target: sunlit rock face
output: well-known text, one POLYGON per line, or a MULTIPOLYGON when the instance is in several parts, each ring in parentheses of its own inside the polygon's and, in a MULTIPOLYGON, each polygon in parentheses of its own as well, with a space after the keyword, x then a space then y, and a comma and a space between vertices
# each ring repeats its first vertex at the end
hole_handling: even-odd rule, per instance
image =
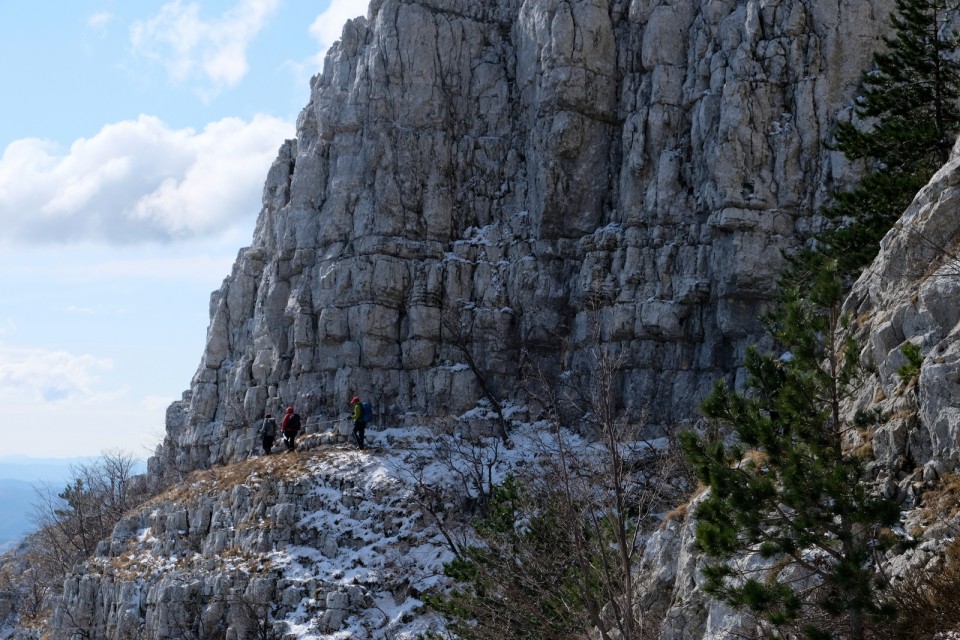
MULTIPOLYGON (((102 640, 193 638, 207 640, 366 638, 415 638, 433 627, 425 614, 418 590, 433 586, 452 555, 417 502, 409 477, 395 477, 402 455, 362 455, 350 449, 331 447, 313 434, 298 453, 277 453, 193 473, 188 481, 173 486, 126 515, 92 556, 65 577, 62 596, 57 598, 44 638, 67 640, 80 637, 102 640)), ((0 637, 21 640, 40 640, 38 629, 23 629, 20 635, 6 636, 6 627, 0 637)), ((401 451, 410 445, 379 435, 401 451)))
MULTIPOLYGON (((167 438, 149 464, 152 483, 188 478, 186 495, 173 488, 119 525, 96 559, 69 578, 56 623, 66 634, 73 619, 88 620, 102 637, 123 637, 124 629, 146 629, 162 638, 177 628, 180 604, 201 593, 209 623, 246 634, 252 608, 279 598, 277 615, 304 626, 297 637, 324 637, 356 623, 376 638, 417 623, 418 594, 408 587, 438 575, 444 551, 432 523, 394 483, 400 463, 343 450, 344 430, 331 428, 354 394, 373 401, 379 427, 429 424, 430 416, 463 413, 483 397, 471 359, 493 393, 534 423, 538 407, 524 392, 528 376, 589 375, 597 347, 610 347, 620 356, 615 405, 656 425, 696 418, 697 403, 719 376, 742 383, 738 370, 746 345, 765 340, 757 316, 769 306, 784 250, 795 246, 818 224, 814 214, 831 189, 848 185, 857 170, 822 147, 834 118, 848 116, 858 77, 881 42, 893 2, 830 1, 374 0, 366 18, 349 22, 312 85, 311 100, 267 176, 255 237, 211 301, 208 341, 191 388, 167 412, 167 438), (293 402, 314 445, 304 467, 246 459, 257 446, 255 421, 265 410, 278 414, 293 402), (380 595, 389 593, 401 617, 382 621, 380 595), (131 567, 160 558, 180 559, 172 571, 131 567), (343 566, 372 575, 362 585, 343 566), (430 563, 415 567, 408 558, 430 557, 430 563)), ((850 445, 870 449, 869 479, 904 505, 908 530, 925 532, 920 545, 885 562, 888 576, 934 564, 958 519, 925 522, 919 496, 960 464, 960 352, 958 330, 960 160, 955 152, 884 240, 878 258, 855 285, 846 305, 871 370, 849 412, 879 410, 891 420, 870 432, 850 434, 850 445), (907 341, 919 346, 922 359, 915 381, 898 375, 907 341)), ((722 638, 752 633, 752 621, 704 595, 693 519, 676 516, 647 538, 637 573, 636 609, 650 615, 663 639, 722 638)), ((398 428, 404 438, 386 444, 401 461, 433 437, 398 428)), ((511 453, 527 466, 522 444, 511 453)))
POLYGON ((298 119, 297 138, 284 144, 265 182, 263 205, 251 247, 241 250, 232 272, 212 298, 207 346, 186 400, 179 404, 163 455, 185 470, 236 458, 236 426, 288 401, 316 421, 341 413, 354 393, 371 399, 385 419, 399 424, 407 414, 458 413, 476 404, 481 392, 458 344, 466 345, 492 391, 500 397, 522 399, 525 379, 538 374, 586 373, 596 344, 609 345, 621 354, 616 404, 656 425, 688 419, 715 378, 735 374, 746 345, 763 339, 757 316, 768 306, 782 254, 815 225, 813 213, 829 189, 848 181, 852 170, 822 147, 834 118, 848 110, 860 72, 867 66, 893 3, 787 1, 388 0, 372 2, 367 17, 349 22, 312 85, 311 100, 298 119))
POLYGON ((879 426, 871 441, 875 464, 908 494, 912 488, 903 484, 905 473, 913 473, 909 480, 928 483, 960 466, 960 409, 960 351, 956 339, 960 324, 960 265, 956 250, 960 235, 960 224, 956 212, 960 197, 960 148, 955 148, 951 159, 918 194, 893 230, 883 239, 879 256, 859 279, 847 301, 846 311, 857 319, 863 360, 875 366, 851 411, 870 412, 879 408, 887 419, 879 426), (907 378, 898 370, 909 361, 903 349, 910 342, 919 348, 919 369, 915 378, 907 378))
MULTIPOLYGON (((960 240, 960 147, 955 147, 952 158, 922 189, 896 225, 882 241, 879 254, 854 285, 844 304, 865 368, 852 400, 844 406, 847 423, 863 426, 846 434, 848 447, 867 454, 866 477, 871 486, 902 505, 904 530, 914 537, 916 544, 900 553, 889 552, 883 561, 883 574, 894 579, 941 570, 946 547, 954 539, 960 519, 948 496, 960 463, 960 349, 957 338, 960 327, 960 260, 956 251, 960 240), (918 364, 911 377, 900 370, 909 361, 903 349, 908 342, 918 346, 918 364), (856 420, 856 415, 882 417, 880 421, 856 420)), ((694 545, 695 518, 666 518, 663 526, 647 540, 639 571, 637 610, 659 625, 659 639, 726 638, 751 634, 751 619, 704 595, 702 569, 707 560, 694 545)), ((683 508, 683 515, 695 513, 696 500, 683 508)), ((743 563, 764 562, 755 556, 745 556, 743 563)))

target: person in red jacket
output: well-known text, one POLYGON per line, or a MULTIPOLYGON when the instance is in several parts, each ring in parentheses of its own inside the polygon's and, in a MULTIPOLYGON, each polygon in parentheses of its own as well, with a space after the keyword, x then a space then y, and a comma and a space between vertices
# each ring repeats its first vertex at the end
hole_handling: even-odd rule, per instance
POLYGON ((287 407, 286 411, 281 423, 281 430, 284 436, 287 448, 290 452, 296 448, 296 439, 301 427, 301 419, 299 414, 295 413, 292 405, 287 407))

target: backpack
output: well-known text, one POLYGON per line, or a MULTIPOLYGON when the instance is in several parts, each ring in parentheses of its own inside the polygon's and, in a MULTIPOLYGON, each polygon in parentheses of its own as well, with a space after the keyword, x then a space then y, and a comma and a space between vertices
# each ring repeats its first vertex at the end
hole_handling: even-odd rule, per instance
POLYGON ((366 401, 362 403, 362 419, 364 423, 368 423, 372 421, 373 417, 372 407, 370 403, 366 401))
POLYGON ((261 429, 263 434, 264 435, 272 437, 276 435, 277 426, 276 422, 274 418, 271 417, 264 419, 261 429))
POLYGON ((293 433, 295 434, 299 432, 301 425, 301 419, 299 415, 295 413, 290 415, 289 419, 283 430, 287 433, 293 433))

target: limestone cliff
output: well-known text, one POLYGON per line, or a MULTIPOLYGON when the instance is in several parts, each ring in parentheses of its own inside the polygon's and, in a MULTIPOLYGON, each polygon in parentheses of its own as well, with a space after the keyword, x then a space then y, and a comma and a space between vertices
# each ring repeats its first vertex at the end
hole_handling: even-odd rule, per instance
MULTIPOLYGON (((956 214, 960 193, 960 148, 955 147, 952 158, 917 195, 895 228, 882 240, 880 256, 861 276, 847 302, 847 311, 858 318, 864 347, 862 358, 877 367, 852 410, 867 410, 878 405, 889 419, 880 426, 870 441, 877 465, 888 478, 888 484, 903 493, 902 498, 912 502, 939 477, 955 473, 960 461, 960 415, 956 400, 960 395, 960 353, 956 340, 960 326, 960 305, 956 304, 960 285, 960 259, 956 250, 960 241, 960 222, 956 214), (897 371, 908 361, 903 347, 909 342, 919 347, 919 370, 915 379, 906 379, 897 371)), ((944 528, 944 522, 921 524, 944 528)))
POLYGON ((746 345, 762 338, 756 318, 770 296, 782 253, 811 230, 813 213, 829 189, 849 178, 849 168, 821 146, 835 117, 843 114, 885 26, 892 2, 653 0, 375 0, 365 18, 349 22, 312 85, 311 100, 298 119, 297 138, 285 143, 267 178, 253 244, 240 252, 232 273, 213 297, 206 349, 186 401, 174 409, 161 459, 184 471, 242 457, 237 427, 272 405, 291 402, 318 421, 332 418, 355 392, 374 400, 378 414, 394 425, 409 415, 457 414, 475 405, 482 392, 456 344, 466 345, 494 395, 517 398, 529 372, 585 372, 588 349, 598 342, 618 345, 626 357, 619 405, 660 425, 686 419, 715 378, 734 372, 746 345))
MULTIPOLYGON (((418 598, 447 556, 422 490, 437 445, 430 433, 412 427, 482 405, 484 393, 468 358, 515 421, 517 443, 531 427, 537 407, 522 393, 525 374, 588 373, 592 346, 616 345, 625 357, 616 402, 626 413, 660 425, 695 418, 697 403, 718 376, 736 376, 744 348, 764 338, 756 319, 769 302, 783 251, 802 241, 817 225, 814 213, 832 189, 853 178, 856 170, 821 146, 833 120, 849 108, 859 76, 879 43, 894 1, 804 0, 373 0, 366 18, 349 22, 312 85, 311 99, 268 175, 255 235, 212 300, 206 350, 188 393, 167 412, 167 436, 149 467, 155 485, 183 479, 122 523, 93 560, 70 577, 55 623, 60 638, 83 626, 97 638, 152 637, 334 637, 338 631, 405 639, 428 629, 418 598), (308 422, 304 452, 247 460, 256 447, 254 419, 292 402, 308 422), (374 401, 381 452, 365 456, 345 449, 336 422, 354 393, 374 401)), ((954 157, 919 195, 847 301, 866 346, 864 358, 877 364, 856 410, 878 406, 893 420, 863 436, 877 457, 871 471, 909 507, 958 463, 960 352, 954 344, 960 313, 952 302, 960 282, 955 250, 960 231, 955 211, 960 160, 954 157), (904 381, 896 374, 907 341, 920 345, 923 359, 917 381, 904 381)), ((676 518, 651 537, 639 575, 643 586, 637 607, 664 616, 661 639, 723 638, 745 629, 745 620, 702 596, 689 519, 676 518)), ((887 559, 892 573, 930 561, 955 522, 933 522, 918 508, 907 519, 913 533, 926 536, 910 554, 887 559)), ((521 445, 502 459, 505 468, 530 464, 521 445)))

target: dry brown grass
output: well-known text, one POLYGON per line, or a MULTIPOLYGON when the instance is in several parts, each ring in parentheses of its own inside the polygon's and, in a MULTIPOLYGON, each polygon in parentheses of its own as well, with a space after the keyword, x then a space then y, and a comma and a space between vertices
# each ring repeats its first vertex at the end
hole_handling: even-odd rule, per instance
POLYGON ((874 457, 874 446, 873 442, 875 433, 873 429, 865 428, 860 428, 856 430, 857 439, 854 442, 852 454, 857 458, 863 460, 872 460, 874 457))
MULTIPOLYGON (((171 504, 189 508, 197 504, 203 496, 224 494, 242 483, 254 489, 266 482, 291 482, 311 474, 313 466, 333 452, 321 449, 285 451, 268 456, 262 456, 231 464, 191 473, 183 482, 150 499, 139 508, 146 511, 159 507, 169 509, 171 504)), ((169 561, 158 569, 157 558, 150 553, 137 549, 138 543, 132 540, 127 551, 114 556, 90 563, 91 568, 98 566, 101 573, 125 580, 131 580, 171 568, 169 561)), ((263 571, 266 560, 259 554, 236 547, 218 552, 216 560, 218 565, 242 566, 252 571, 263 571)), ((273 526, 270 521, 253 511, 247 519, 236 524, 239 531, 273 526)), ((194 564, 197 558, 188 552, 174 561, 174 568, 185 568, 194 564)))
POLYGON ((165 503, 183 503, 194 502, 201 494, 225 492, 240 484, 246 484, 255 487, 264 481, 293 481, 310 473, 311 464, 331 454, 330 450, 313 449, 290 452, 285 451, 268 456, 261 456, 223 466, 214 467, 206 470, 191 472, 183 482, 152 498, 145 506, 154 506, 165 503))
POLYGON ((666 514, 663 521, 660 526, 661 531, 670 523, 673 519, 684 520, 688 514, 691 504, 709 488, 705 484, 698 482, 696 489, 686 502, 678 506, 666 514))
POLYGON ((918 409, 914 406, 908 406, 904 407, 900 407, 888 416, 888 421, 896 421, 915 422, 918 418, 918 409))
MULTIPOLYGON (((195 554, 183 554, 172 558, 164 557, 162 562, 155 556, 148 552, 132 550, 117 556, 93 561, 88 564, 88 569, 98 571, 101 576, 106 576, 125 581, 135 581, 154 576, 170 570, 182 570, 195 568, 198 562, 206 564, 209 558, 195 554)), ((233 570, 241 569, 257 573, 271 570, 273 566, 272 560, 263 554, 235 545, 218 552, 215 557, 215 566, 222 570, 226 568, 233 570)))
POLYGON ((752 468, 761 468, 768 464, 769 460, 769 453, 755 449, 751 449, 744 452, 740 462, 740 466, 747 464, 751 465, 752 468))
POLYGON ((922 503, 921 514, 923 522, 930 523, 940 518, 952 519, 960 513, 960 475, 951 472, 942 475, 935 487, 924 492, 921 499, 922 503))

